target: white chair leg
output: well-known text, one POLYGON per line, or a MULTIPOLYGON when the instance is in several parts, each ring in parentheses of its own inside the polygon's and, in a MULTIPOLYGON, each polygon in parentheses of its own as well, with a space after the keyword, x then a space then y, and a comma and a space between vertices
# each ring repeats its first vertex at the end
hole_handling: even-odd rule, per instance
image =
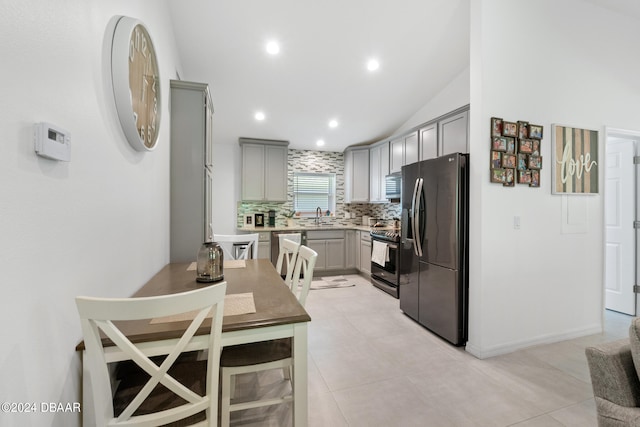
POLYGON ((286 368, 282 368, 284 379, 289 380, 291 379, 291 372, 290 367, 284 367, 286 368))

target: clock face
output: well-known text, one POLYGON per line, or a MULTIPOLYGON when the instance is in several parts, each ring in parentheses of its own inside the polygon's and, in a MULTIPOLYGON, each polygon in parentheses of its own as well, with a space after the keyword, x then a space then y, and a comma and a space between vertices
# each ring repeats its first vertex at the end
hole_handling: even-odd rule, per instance
POLYGON ((121 17, 117 23, 114 33, 112 49, 112 77, 116 107, 122 128, 129 142, 138 151, 152 150, 156 147, 160 122, 160 84, 157 58, 153 44, 148 32, 141 22, 127 17, 121 17))
POLYGON ((130 42, 129 55, 129 83, 133 106, 134 117, 139 136, 147 148, 152 148, 157 140, 158 99, 159 75, 157 61, 151 40, 146 30, 142 25, 138 24, 133 30, 130 42))

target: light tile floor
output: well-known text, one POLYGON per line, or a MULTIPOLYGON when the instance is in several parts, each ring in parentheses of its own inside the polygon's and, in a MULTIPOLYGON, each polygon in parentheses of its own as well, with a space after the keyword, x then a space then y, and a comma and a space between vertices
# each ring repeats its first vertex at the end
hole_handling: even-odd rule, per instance
MULTIPOLYGON (((607 311, 604 333, 552 344, 532 347, 501 356, 480 360, 460 349, 446 343, 404 315, 400 310, 398 301, 375 288, 365 279, 356 275, 349 275, 356 286, 347 288, 311 290, 306 307, 312 318, 309 328, 309 426, 385 426, 517 426, 521 427, 554 426, 597 426, 595 408, 584 350, 587 345, 626 337, 631 317, 607 311)), ((255 426, 291 426, 291 405, 279 405, 261 409, 232 413, 232 425, 255 426)), ((239 400, 257 394, 277 394, 289 390, 280 370, 259 375, 247 374, 238 379, 237 394, 239 400)))

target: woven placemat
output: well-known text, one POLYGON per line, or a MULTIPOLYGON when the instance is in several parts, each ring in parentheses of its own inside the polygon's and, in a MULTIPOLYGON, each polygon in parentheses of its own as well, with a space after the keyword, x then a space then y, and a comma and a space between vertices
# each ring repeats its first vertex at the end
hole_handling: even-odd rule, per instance
MULTIPOLYGON (((255 313, 256 311, 253 295, 253 293, 243 293, 239 294, 230 294, 225 296, 224 307, 224 316, 228 316, 255 313)), ((167 316, 158 318, 151 319, 150 324, 165 323, 193 320, 198 311, 193 311, 171 316, 167 316)))

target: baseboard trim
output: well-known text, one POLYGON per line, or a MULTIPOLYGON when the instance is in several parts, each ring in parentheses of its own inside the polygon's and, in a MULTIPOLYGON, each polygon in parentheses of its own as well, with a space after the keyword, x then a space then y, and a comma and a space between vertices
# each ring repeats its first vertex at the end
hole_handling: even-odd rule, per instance
POLYGON ((549 334, 527 339, 520 340, 483 348, 469 341, 465 347, 466 351, 479 359, 483 359, 509 353, 529 347, 544 344, 549 344, 590 335, 602 333, 603 329, 603 324, 594 324, 586 327, 555 334, 549 334))

